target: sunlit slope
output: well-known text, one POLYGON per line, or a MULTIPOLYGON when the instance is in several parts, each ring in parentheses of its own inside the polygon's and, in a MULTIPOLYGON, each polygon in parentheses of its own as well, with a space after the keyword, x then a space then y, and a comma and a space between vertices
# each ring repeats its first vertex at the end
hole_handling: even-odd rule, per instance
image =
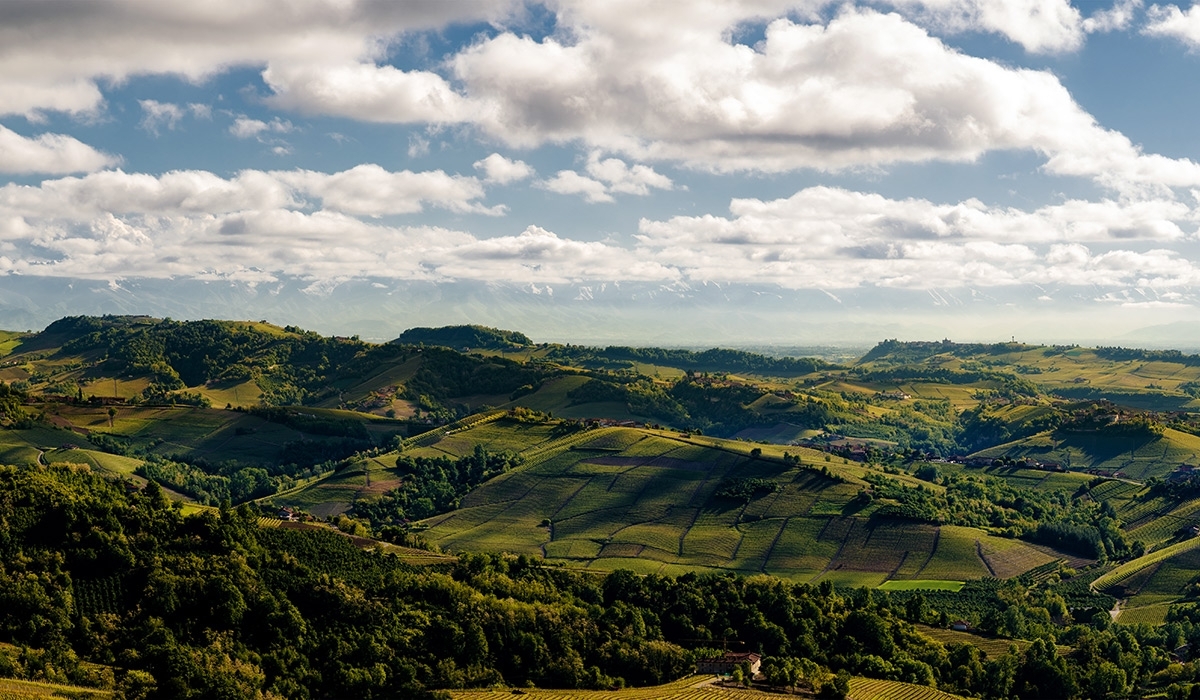
POLYGON ((1200 437, 1168 428, 1160 435, 1135 435, 1107 434, 1103 432, 1081 433, 1043 432, 1028 438, 996 446, 979 452, 977 456, 1018 459, 1027 458, 1042 461, 1053 460, 1073 470, 1091 470, 1108 475, 1120 474, 1132 479, 1142 480, 1154 476, 1163 477, 1180 466, 1200 464, 1200 437))
POLYGON ((1192 593, 1191 588, 1200 578, 1200 539, 1192 539, 1167 546, 1119 566, 1092 583, 1095 589, 1122 599, 1117 621, 1123 624, 1158 624, 1163 622, 1170 606, 1174 603, 1182 601, 1192 593))
POLYGON ((699 569, 766 572, 804 581, 831 579, 839 583, 877 585, 888 579, 968 579, 994 575, 1011 576, 1052 561, 1055 557, 1023 542, 996 537, 979 530, 872 517, 881 500, 865 507, 855 498, 870 468, 811 451, 630 428, 608 428, 554 438, 541 426, 518 427, 502 420, 422 448, 423 453, 463 454, 476 443, 498 450, 524 446, 525 465, 487 482, 464 498, 460 509, 427 520, 426 539, 450 550, 510 551, 600 570, 627 568, 645 572, 679 573, 699 569), (747 501, 717 495, 722 488, 737 479, 760 479, 778 489, 765 488, 747 501), (783 462, 784 451, 801 457, 800 465, 783 462))

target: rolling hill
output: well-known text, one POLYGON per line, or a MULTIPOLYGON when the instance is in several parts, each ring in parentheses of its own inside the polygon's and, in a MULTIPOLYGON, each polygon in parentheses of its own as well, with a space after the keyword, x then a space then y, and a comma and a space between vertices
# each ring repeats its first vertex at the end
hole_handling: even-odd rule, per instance
MULTIPOLYGON (((448 550, 501 550, 598 570, 629 568, 641 572, 674 573, 704 569, 773 574, 800 581, 829 580, 840 584, 877 585, 887 580, 964 579, 992 576, 1013 576, 1065 557, 1052 551, 973 528, 906 521, 876 514, 886 498, 865 506, 859 497, 875 469, 809 449, 769 446, 642 428, 609 427, 557 436, 554 423, 524 424, 501 418, 450 434, 404 453, 416 457, 463 457, 477 446, 520 454, 524 464, 482 484, 463 498, 456 509, 421 522, 422 537, 448 550), (760 487, 746 495, 724 495, 740 483, 760 487)), ((321 513, 345 512, 359 501, 379 498, 381 487, 393 486, 404 477, 387 455, 364 460, 330 478, 275 502, 321 513)), ((890 477, 911 488, 938 488, 902 473, 890 477)))

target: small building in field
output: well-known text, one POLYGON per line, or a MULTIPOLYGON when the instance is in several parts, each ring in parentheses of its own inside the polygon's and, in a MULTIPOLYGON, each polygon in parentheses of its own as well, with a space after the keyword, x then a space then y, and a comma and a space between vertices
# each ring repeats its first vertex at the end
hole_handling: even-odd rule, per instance
POLYGON ((966 632, 971 630, 971 626, 969 622, 960 619, 956 621, 951 625, 951 629, 955 631, 959 631, 966 632))
POLYGON ((749 663, 751 675, 758 673, 761 663, 761 656, 753 652, 741 653, 727 652, 718 657, 697 660, 697 674, 708 674, 727 675, 743 663, 749 663))

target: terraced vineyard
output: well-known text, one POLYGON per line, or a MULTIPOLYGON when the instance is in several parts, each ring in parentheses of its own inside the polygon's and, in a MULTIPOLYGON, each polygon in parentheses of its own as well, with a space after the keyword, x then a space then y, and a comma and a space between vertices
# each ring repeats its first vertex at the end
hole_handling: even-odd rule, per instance
POLYGON ((895 681, 861 678, 852 678, 850 685, 850 692, 848 696, 849 700, 961 700, 961 696, 951 694, 928 687, 895 681))
POLYGON ((1133 576, 1151 566, 1175 556, 1200 547, 1200 537, 1165 547, 1123 564, 1111 571, 1096 579, 1091 585, 1094 590, 1101 591, 1120 585, 1133 576))
POLYGON ((514 690, 469 690, 451 691, 451 697, 455 700, 511 700, 517 697, 533 700, 743 700, 765 700, 776 695, 750 689, 726 688, 712 685, 712 676, 692 676, 669 684, 644 688, 628 688, 615 691, 521 689, 521 695, 516 695, 514 690))

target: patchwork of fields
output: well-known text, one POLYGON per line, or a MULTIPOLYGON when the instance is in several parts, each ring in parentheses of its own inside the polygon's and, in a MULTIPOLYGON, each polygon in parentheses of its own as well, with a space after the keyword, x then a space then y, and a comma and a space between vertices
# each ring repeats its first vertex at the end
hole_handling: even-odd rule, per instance
POLYGON ((769 573, 800 581, 830 580, 838 584, 876 586, 888 580, 935 579, 957 581, 988 576, 1012 576, 1052 561, 1057 557, 1020 541, 996 537, 978 529, 879 519, 854 500, 868 467, 840 460, 825 462, 825 455, 800 448, 787 448, 801 457, 801 464, 784 464, 781 448, 632 428, 607 428, 552 440, 541 426, 522 427, 520 436, 505 421, 466 431, 420 450, 430 453, 463 454, 477 442, 498 450, 524 446, 525 466, 489 481, 464 498, 460 509, 426 520, 425 539, 449 550, 481 549, 519 553, 598 570, 625 568, 640 572, 672 574, 700 568, 769 573), (725 479, 769 479, 781 487, 745 502, 715 496, 725 479), (752 457, 753 446, 764 451, 752 457))

